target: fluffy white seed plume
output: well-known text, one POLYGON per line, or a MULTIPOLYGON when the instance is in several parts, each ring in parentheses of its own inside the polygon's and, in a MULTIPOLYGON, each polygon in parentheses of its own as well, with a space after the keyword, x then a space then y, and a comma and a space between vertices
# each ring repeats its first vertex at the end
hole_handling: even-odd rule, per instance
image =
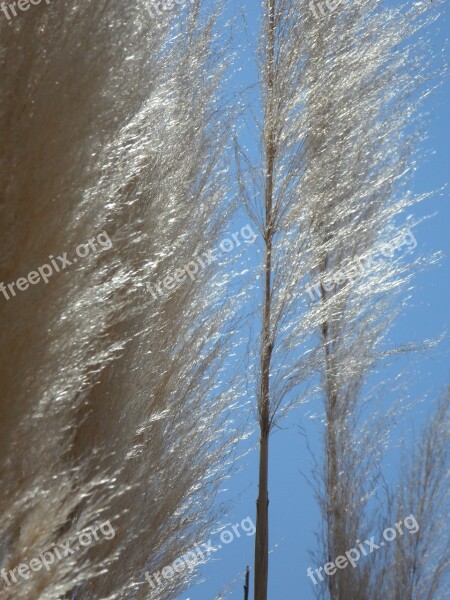
POLYGON ((149 18, 145 3, 76 2, 42 5, 20 16, 11 24, 2 23, 0 34, 2 87, 0 92, 1 216, 4 234, 0 242, 1 281, 9 284, 64 252, 71 261, 79 244, 92 241, 97 247, 43 282, 0 299, 3 398, 0 442, 2 451, 1 566, 8 571, 71 539, 88 527, 109 520, 116 534, 89 545, 24 579, 16 573, 17 583, 2 581, 1 598, 171 598, 188 583, 190 575, 186 570, 155 590, 144 580, 144 571, 156 571, 173 562, 208 530, 212 498, 223 473, 230 441, 228 408, 238 393, 224 381, 223 352, 229 336, 233 305, 221 299, 223 280, 216 277, 209 265, 156 299, 145 285, 159 283, 215 244, 227 218, 223 149, 226 126, 217 119, 218 88, 223 73, 210 54, 215 18, 201 19, 198 4, 188 18, 161 26, 149 18))
MULTIPOLYGON (((261 343, 257 346, 260 376, 258 409, 263 441, 266 432, 294 404, 306 399, 310 393, 305 384, 313 373, 320 374, 320 390, 325 402, 325 461, 319 496, 324 515, 323 563, 333 559, 365 530, 363 515, 368 496, 374 488, 373 475, 384 438, 384 424, 377 421, 377 433, 371 437, 372 422, 361 421, 362 388, 381 351, 396 309, 397 294, 411 278, 403 254, 417 244, 412 233, 406 231, 405 210, 421 198, 412 198, 407 185, 414 166, 413 152, 417 134, 405 130, 416 125, 417 110, 428 91, 424 85, 429 75, 425 42, 419 32, 426 23, 429 4, 421 2, 410 7, 386 8, 377 0, 342 5, 323 18, 314 14, 309 1, 267 0, 264 4, 260 50, 261 120, 256 119, 256 130, 261 133, 259 163, 253 163, 240 152, 240 183, 248 212, 258 225, 265 242, 265 258, 262 270, 261 343), (385 258, 379 256, 393 242, 394 250, 385 258)), ((331 579, 323 597, 335 598, 361 597, 368 578, 363 570, 346 569, 331 579)), ((267 446, 262 450, 260 473, 267 474, 267 446)), ((268 544, 263 530, 265 559, 256 563, 266 562, 268 544)), ((266 599, 266 592, 257 590, 255 598, 266 599)), ((262 515, 263 529, 267 530, 267 515, 262 515)), ((262 591, 266 572, 260 574, 262 591)), ((257 505, 266 505, 265 495, 257 505)))
MULTIPOLYGON (((304 104, 305 171, 301 183, 309 241, 308 254, 311 266, 312 300, 308 318, 315 322, 319 338, 321 387, 324 400, 325 423, 323 475, 319 475, 318 496, 324 523, 317 563, 324 564, 343 554, 372 529, 368 500, 375 494, 379 480, 379 463, 385 442, 387 415, 378 415, 375 403, 371 404, 371 416, 367 417, 371 396, 364 387, 373 369, 385 351, 387 335, 394 317, 399 311, 399 294, 412 276, 404 256, 418 245, 405 219, 406 208, 420 199, 410 196, 408 185, 414 162, 413 153, 417 137, 417 116, 421 101, 429 91, 425 84, 429 70, 427 45, 419 36, 420 29, 429 21, 423 2, 408 8, 385 8, 378 0, 339 6, 328 18, 317 19, 304 3, 301 42, 308 47, 302 78, 308 91, 298 100, 304 104)), ((319 597, 337 599, 350 597, 371 598, 377 585, 376 559, 372 556, 356 569, 339 569, 324 585, 315 589, 319 597)))

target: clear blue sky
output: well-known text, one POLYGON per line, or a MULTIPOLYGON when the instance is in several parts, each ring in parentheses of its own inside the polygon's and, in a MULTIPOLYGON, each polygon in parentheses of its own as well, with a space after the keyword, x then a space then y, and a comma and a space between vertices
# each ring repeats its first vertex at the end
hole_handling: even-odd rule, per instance
MULTIPOLYGON (((318 448, 320 428, 311 426, 305 414, 311 409, 320 410, 318 398, 315 407, 311 404, 291 413, 283 424, 284 429, 274 433, 271 439, 270 476, 270 547, 269 600, 310 600, 314 598, 310 581, 306 575, 307 566, 313 566, 307 551, 315 545, 314 532, 319 529, 320 517, 311 489, 299 472, 309 472, 310 460, 298 428, 299 424, 305 426, 312 437, 312 445, 318 448)), ((439 337, 447 329, 449 321, 449 257, 450 193, 448 189, 414 208, 412 214, 419 217, 436 214, 413 230, 418 244, 414 252, 414 258, 442 251, 445 255, 439 266, 432 266, 414 279, 415 288, 409 306, 403 311, 392 332, 391 344, 439 337)), ((427 100, 424 109, 429 112, 428 140, 421 145, 427 154, 415 177, 413 190, 418 193, 438 189, 448 182, 449 165, 450 115, 449 107, 450 85, 449 80, 427 100)), ((254 536, 248 537, 244 535, 216 553, 213 561, 202 569, 197 583, 186 593, 180 594, 179 600, 211 600, 238 577, 228 597, 242 600, 243 573, 247 564, 252 566, 254 536)), ((397 371, 406 366, 409 380, 407 397, 423 401, 421 408, 409 416, 403 425, 404 431, 421 423, 425 412, 450 380, 448 362, 450 343, 445 339, 438 349, 425 355, 407 357, 395 367, 397 371)), ((227 522, 238 523, 248 516, 255 520, 255 502, 257 494, 257 435, 256 428, 251 442, 256 449, 248 455, 242 465, 243 469, 227 482, 227 490, 222 499, 233 503, 227 522)), ((440 52, 450 31, 450 18, 448 12, 432 29, 434 48, 440 52)), ((244 51, 240 62, 242 69, 238 77, 242 87, 255 83, 255 70, 244 51)), ((256 43, 257 3, 244 8, 248 18, 249 34, 256 43)), ((238 14, 233 3, 229 10, 238 14)), ((212 535, 214 543, 219 538, 212 535)))

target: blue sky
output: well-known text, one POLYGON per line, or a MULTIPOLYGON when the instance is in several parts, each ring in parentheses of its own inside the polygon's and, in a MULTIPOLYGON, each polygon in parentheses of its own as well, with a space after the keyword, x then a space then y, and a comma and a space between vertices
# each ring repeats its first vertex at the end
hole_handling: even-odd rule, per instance
MULTIPOLYGON (((307 551, 315 545, 314 532, 319 530, 320 516, 311 490, 300 472, 309 473, 311 465, 304 441, 299 431, 299 425, 305 426, 310 434, 312 445, 317 448, 320 443, 320 427, 312 426, 307 417, 308 410, 320 408, 310 404, 293 412, 283 423, 283 430, 276 430, 271 439, 270 476, 270 546, 269 599, 274 600, 313 600, 312 585, 306 575, 307 566, 313 566, 307 551)), ((445 255, 438 266, 431 266, 416 276, 410 302, 404 306, 390 336, 390 343, 394 345, 405 342, 436 338, 446 331, 449 321, 449 231, 450 219, 449 190, 445 189, 412 209, 410 214, 418 218, 434 215, 422 222, 414 231, 417 243, 413 258, 428 256, 439 251, 445 255)), ((428 138, 421 145, 421 163, 414 177, 413 191, 417 193, 441 189, 448 182, 450 123, 449 99, 450 95, 450 83, 448 79, 425 103, 424 110, 429 113, 428 138)), ((424 354, 408 355, 398 363, 393 371, 380 373, 381 380, 405 367, 407 381, 404 399, 420 400, 422 404, 411 414, 407 415, 399 430, 408 431, 413 427, 419 427, 432 403, 449 381, 449 342, 446 338, 436 350, 424 354)), ((253 558, 254 536, 243 535, 214 554, 214 560, 202 568, 198 582, 187 592, 179 596, 179 600, 211 600, 230 583, 230 598, 243 599, 243 574, 248 563, 252 566, 253 558)), ((238 524, 247 516, 255 520, 255 502, 257 494, 257 426, 250 442, 255 448, 241 464, 242 469, 227 482, 227 490, 222 499, 232 504, 229 516, 223 523, 238 524)), ((435 53, 441 53, 450 29, 450 18, 448 12, 431 30, 435 53)), ((247 56, 238 62, 242 68, 238 77, 243 87, 255 83, 254 67, 247 56)), ((256 42, 257 11, 246 7, 248 15, 249 35, 256 42)), ((394 450, 389 467, 391 474, 396 473, 398 456, 394 450)), ((211 536, 217 542, 218 534, 211 536)))

